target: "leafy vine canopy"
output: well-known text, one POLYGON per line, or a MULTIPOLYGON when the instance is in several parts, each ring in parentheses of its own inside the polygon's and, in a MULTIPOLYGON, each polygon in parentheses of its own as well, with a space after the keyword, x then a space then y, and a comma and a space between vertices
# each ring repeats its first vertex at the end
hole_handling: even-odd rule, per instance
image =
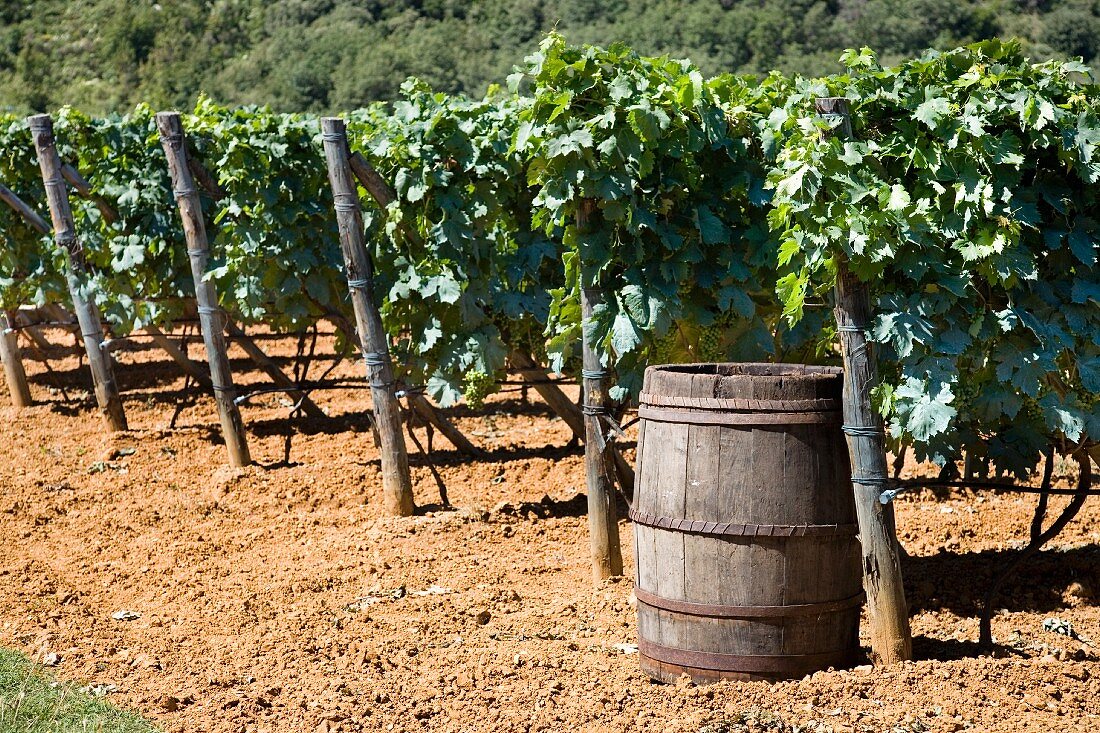
MULTIPOLYGON (((867 325, 883 379, 874 396, 897 444, 914 444, 920 456, 948 463, 967 451, 988 459, 996 471, 1023 475, 1048 445, 1066 453, 1100 444, 1100 268, 1097 263, 1100 97, 1086 67, 1073 62, 1030 63, 1015 43, 989 41, 884 68, 868 49, 844 53, 845 73, 823 78, 704 76, 691 62, 641 56, 624 46, 572 46, 553 33, 511 78, 482 99, 440 93, 413 79, 403 85, 400 99, 350 113, 350 141, 394 188, 395 201, 379 204, 362 192, 384 323, 392 339, 402 380, 426 386, 440 404, 480 400, 505 377, 508 354, 525 351, 561 373, 576 373, 582 333, 590 337, 615 375, 614 397, 636 395, 646 364, 673 361, 836 361, 836 331, 827 306, 841 262, 871 288, 875 319, 867 325), (847 139, 814 111, 816 97, 847 98, 853 135, 847 139), (581 288, 596 288, 602 301, 586 324, 579 309, 581 288)), ((218 106, 205 99, 184 120, 191 146, 226 195, 202 197, 212 248, 212 273, 223 304, 242 321, 295 330, 325 317, 349 318, 350 310, 316 116, 218 106)), ((108 222, 94 202, 74 199, 74 212, 96 278, 97 302, 119 332, 172 318, 192 289, 180 226, 150 108, 97 119, 66 109, 57 118, 59 149, 120 217, 108 222)), ((7 245, 0 254, 0 296, 5 306, 65 301, 63 259, 51 243, 5 208, 0 214, 7 245)), ((32 144, 22 119, 0 117, 0 179, 44 215, 46 210, 32 144)))
POLYGON ((831 289, 841 260, 870 286, 876 303, 874 323, 868 324, 884 380, 874 395, 895 439, 916 445, 921 456, 943 462, 957 459, 964 448, 989 459, 999 471, 1024 475, 1049 444, 1067 453, 1100 439, 1100 269, 1097 264, 1100 123, 1097 92, 1087 68, 1077 63, 1029 63, 1015 43, 990 41, 944 53, 932 52, 893 68, 883 68, 868 49, 844 54, 847 73, 817 81, 799 80, 776 125, 787 136, 769 180, 775 195, 770 221, 780 235, 778 292, 789 320, 800 319, 807 299, 831 289), (839 96, 849 99, 853 138, 822 132, 829 124, 813 114, 814 97, 839 96))

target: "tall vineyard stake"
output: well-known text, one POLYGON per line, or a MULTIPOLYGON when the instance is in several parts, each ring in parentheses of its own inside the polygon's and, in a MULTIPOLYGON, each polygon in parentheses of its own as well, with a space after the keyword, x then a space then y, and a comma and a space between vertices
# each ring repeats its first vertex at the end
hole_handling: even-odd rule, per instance
MULTIPOLYGON (((872 657, 877 664, 891 664, 912 658, 912 646, 892 504, 881 504, 879 497, 889 480, 883 424, 871 401, 871 390, 878 382, 877 367, 866 335, 870 325, 871 310, 869 289, 848 268, 847 261, 842 258, 837 263, 836 305, 834 310, 844 365, 843 406, 844 426, 851 460, 852 476, 863 561, 863 581, 867 599, 872 657)), ((816 100, 817 112, 827 118, 840 119, 839 133, 849 138, 852 134, 849 106, 844 98, 823 98, 816 100)))
POLYGON ((322 135, 329 177, 333 194, 342 250, 361 348, 363 353, 371 388, 373 410, 380 435, 383 485, 386 507, 393 515, 406 516, 413 514, 414 504, 406 446, 401 429, 401 416, 390 357, 388 340, 373 293, 373 266, 364 241, 364 228, 357 189, 349 161, 350 150, 348 145, 345 124, 342 119, 329 117, 321 120, 322 135))
MULTIPOLYGON (((485 457, 485 452, 476 446, 452 423, 443 415, 421 394, 413 392, 407 394, 409 402, 416 414, 440 431, 460 451, 477 458, 485 457)), ((383 210, 396 200, 396 193, 366 159, 358 151, 350 154, 349 163, 353 174, 383 210)), ((406 235, 414 241, 419 241, 419 233, 403 221, 401 226, 406 235)))
POLYGON ((98 405, 111 431, 127 430, 127 422, 114 374, 110 355, 103 348, 104 337, 98 309, 89 296, 89 285, 82 245, 77 236, 70 206, 66 184, 61 172, 62 166, 56 148, 51 117, 47 114, 38 114, 27 119, 35 146, 53 224, 55 242, 66 254, 66 279, 86 350, 98 405))
MULTIPOLYGON (((253 363, 271 378, 276 387, 283 389, 289 398, 295 402, 300 410, 310 417, 316 419, 327 419, 328 415, 278 367, 276 363, 249 337, 244 330, 226 317, 225 322, 225 330, 233 342, 243 350, 253 363)), ((194 183, 198 183, 213 199, 219 201, 225 198, 226 194, 220 187, 217 182, 188 148, 185 139, 183 152, 186 157, 186 163, 194 183)))
MULTIPOLYGON (((583 411, 585 427, 585 460, 592 569, 595 582, 622 574, 623 569, 614 490, 614 465, 610 445, 604 433, 604 419, 607 415, 611 402, 608 391, 606 370, 595 347, 590 341, 585 327, 582 339, 582 371, 583 411)), ((581 271, 581 309, 583 322, 587 322, 592 318, 595 308, 603 302, 604 295, 599 289, 591 287, 582 264, 581 271)), ((576 229, 582 234, 590 231, 595 211, 595 202, 585 199, 576 215, 576 229)))
MULTIPOLYGON (((211 388, 212 384, 199 365, 187 358, 179 348, 154 325, 150 324, 144 328, 154 343, 169 355, 185 373, 193 378, 203 387, 211 388)), ((118 212, 103 198, 94 193, 89 182, 71 164, 63 164, 61 172, 65 179, 80 197, 95 204, 107 222, 117 222, 120 218, 118 212)), ((64 317, 57 320, 66 320, 64 317)))
POLYGON ((18 408, 27 407, 32 404, 32 398, 27 380, 18 345, 16 333, 13 329, 14 321, 12 314, 6 311, 0 311, 0 361, 2 361, 7 385, 13 406, 18 408))
POLYGON ((210 370, 211 381, 230 463, 234 467, 247 466, 251 461, 242 419, 236 401, 236 389, 233 382, 223 329, 229 318, 220 307, 213 284, 205 279, 209 253, 209 247, 199 197, 188 165, 184 134, 179 114, 175 112, 161 112, 156 115, 156 123, 166 155, 173 188, 183 224, 188 254, 195 286, 199 319, 210 370))

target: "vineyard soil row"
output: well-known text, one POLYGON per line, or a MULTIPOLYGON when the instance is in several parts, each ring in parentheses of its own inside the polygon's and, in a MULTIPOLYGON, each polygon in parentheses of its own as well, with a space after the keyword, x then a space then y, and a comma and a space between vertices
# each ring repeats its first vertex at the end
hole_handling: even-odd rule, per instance
MULTIPOLYGON (((177 368, 156 350, 127 350, 116 355, 131 432, 107 436, 86 402, 66 402, 51 386, 78 397, 88 378, 74 356, 56 360, 52 378, 37 361, 26 361, 39 404, 29 409, 0 408, 0 579, 1 642, 41 659, 57 653, 60 678, 118 686, 109 698, 177 732, 440 730, 712 731, 777 730, 776 717, 810 731, 1085 731, 1100 726, 1100 676, 1096 648, 1043 630, 1042 620, 1057 615, 1084 636, 1100 641, 1100 504, 1094 503, 1004 590, 993 628, 998 645, 995 657, 976 657, 977 615, 982 589, 1026 537, 1034 496, 904 496, 896 502, 918 663, 824 674, 784 684, 724 683, 708 688, 654 685, 638 671, 631 595, 634 568, 628 521, 621 522, 626 578, 591 587, 582 453, 567 446, 572 432, 533 396, 529 407, 513 392, 492 396, 483 411, 455 410, 459 427, 489 453, 482 461, 459 455, 437 434, 433 456, 455 509, 442 511, 429 469, 410 442, 418 516, 400 519, 384 516, 376 448, 366 427, 366 391, 314 392, 318 405, 349 424, 287 420, 280 394, 256 397, 243 408, 256 465, 241 470, 225 467, 214 402, 185 388, 177 368), (167 424, 180 399, 188 400, 172 430, 167 424), (121 609, 141 614, 130 622, 111 619, 121 609), (756 727, 721 726, 748 715, 756 727)), ((229 356, 243 386, 267 384, 233 345, 229 356)), ((284 368, 294 355, 294 339, 267 343, 284 368)), ((360 365, 348 361, 333 376, 361 379, 360 365)), ((1060 466, 1057 486, 1073 485, 1060 466)))

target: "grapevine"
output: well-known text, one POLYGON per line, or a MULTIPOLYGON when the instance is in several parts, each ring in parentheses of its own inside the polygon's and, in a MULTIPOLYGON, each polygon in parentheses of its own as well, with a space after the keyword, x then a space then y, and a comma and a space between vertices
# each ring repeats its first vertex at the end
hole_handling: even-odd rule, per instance
POLYGON ((877 301, 871 332, 885 379, 875 395, 894 438, 917 447, 918 455, 944 463, 960 459, 963 449, 989 458, 998 472, 1025 475, 1049 444, 1068 454, 1095 445, 1100 435, 1100 270, 1097 266, 1100 119, 1097 114, 1098 91, 1080 63, 1029 63, 1015 43, 987 42, 945 53, 932 52, 895 68, 883 68, 869 50, 845 54, 848 73, 816 82, 801 81, 776 125, 787 137, 771 180, 776 195, 771 221, 782 234, 778 291, 790 320, 798 321, 808 296, 828 296, 839 256, 870 286, 877 301), (824 135, 811 110, 813 96, 847 96, 853 109, 854 141, 824 135))
MULTIPOLYGON (((1096 448, 1100 435, 1100 273, 1096 258, 1100 228, 1100 92, 1080 63, 1030 63, 1015 43, 987 42, 886 67, 868 50, 845 53, 846 73, 822 78, 704 76, 690 62, 640 56, 624 46, 577 47, 552 34, 513 76, 482 99, 442 94, 410 79, 397 102, 348 113, 351 143, 393 187, 397 199, 383 207, 361 191, 384 327, 390 335, 398 379, 423 386, 440 405, 478 404, 504 376, 510 353, 526 353, 563 375, 578 373, 581 336, 587 328, 613 377, 615 398, 636 396, 646 364, 677 361, 772 360, 837 363, 830 295, 839 257, 869 286, 874 300, 873 340, 882 381, 874 395, 896 445, 912 444, 921 456, 947 464, 966 452, 989 459, 997 472, 1025 476, 1051 444, 1066 455, 1096 448), (852 106, 853 140, 830 134, 812 104, 820 96, 845 96, 852 106), (581 323, 580 287, 599 287, 604 301, 589 322, 581 323), (576 214, 593 204, 592 226, 580 232, 576 214)), ((211 242, 212 279, 227 312, 241 322, 297 332, 324 317, 348 324, 351 313, 316 116, 222 107, 204 99, 184 119, 190 146, 223 193, 201 197, 211 242)), ((67 108, 56 115, 59 152, 120 216, 108 222, 94 202, 73 197, 74 216, 91 264, 97 303, 116 333, 176 319, 193 292, 178 215, 149 107, 97 120, 67 108)), ((7 246, 0 251, 0 303, 5 307, 67 301, 59 254, 51 241, 0 206, 7 246)), ((25 122, 0 117, 0 180, 44 216, 45 200, 25 122)))

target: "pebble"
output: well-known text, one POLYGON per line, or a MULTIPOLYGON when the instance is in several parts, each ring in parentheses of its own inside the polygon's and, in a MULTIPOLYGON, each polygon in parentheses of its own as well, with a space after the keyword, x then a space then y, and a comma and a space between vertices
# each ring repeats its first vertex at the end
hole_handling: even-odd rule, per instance
POLYGON ((129 621, 136 620, 141 618, 141 614, 137 612, 129 610, 120 610, 111 614, 111 618, 118 621, 129 621))
POLYGON ((1038 709, 1043 709, 1047 706, 1045 701, 1037 695, 1033 694, 1028 694, 1024 696, 1023 701, 1026 705, 1038 709))

